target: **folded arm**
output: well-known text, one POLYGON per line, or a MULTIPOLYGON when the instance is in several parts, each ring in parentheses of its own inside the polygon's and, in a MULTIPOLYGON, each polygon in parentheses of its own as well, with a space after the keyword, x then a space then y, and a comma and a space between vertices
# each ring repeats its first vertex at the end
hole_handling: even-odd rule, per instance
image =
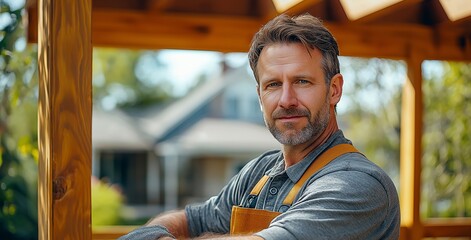
MULTIPOLYGON (((172 211, 158 216, 150 220, 145 226, 164 226, 175 238, 167 236, 158 239, 164 240, 183 239, 189 239, 189 234, 187 222, 187 218, 184 210, 179 210, 177 211, 172 211)), ((235 236, 215 234, 205 234, 202 236, 193 239, 206 239, 235 240, 239 239, 258 240, 263 240, 263 238, 256 236, 235 236)))

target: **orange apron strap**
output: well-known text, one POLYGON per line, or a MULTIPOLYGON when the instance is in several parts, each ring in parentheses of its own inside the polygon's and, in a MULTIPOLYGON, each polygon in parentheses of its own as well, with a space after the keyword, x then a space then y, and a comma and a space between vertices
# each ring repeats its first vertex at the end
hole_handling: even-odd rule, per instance
POLYGON ((268 181, 269 177, 268 175, 264 175, 254 187, 251 192, 250 195, 254 195, 258 196, 258 195, 263 187, 266 183, 268 181))
POLYGON ((354 152, 359 152, 355 147, 349 144, 339 144, 329 149, 320 155, 309 167, 305 172, 301 178, 293 187, 289 193, 283 201, 283 205, 289 206, 293 203, 294 199, 302 187, 308 179, 312 176, 319 170, 325 166, 330 162, 340 156, 347 153, 354 152))

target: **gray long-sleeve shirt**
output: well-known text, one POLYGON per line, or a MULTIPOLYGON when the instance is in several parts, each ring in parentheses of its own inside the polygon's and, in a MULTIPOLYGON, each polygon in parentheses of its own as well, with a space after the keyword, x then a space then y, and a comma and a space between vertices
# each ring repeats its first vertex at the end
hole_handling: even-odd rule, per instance
POLYGON ((398 197, 393 183, 385 172, 362 155, 358 153, 348 153, 337 158, 311 177, 309 181, 302 187, 292 206, 283 206, 282 202, 293 186, 298 181, 309 166, 322 152, 331 147, 343 143, 351 143, 343 135, 340 130, 329 138, 327 142, 313 151, 301 161, 285 170, 283 156, 280 151, 270 151, 251 161, 226 185, 218 195, 201 204, 190 205, 185 208, 189 226, 190 236, 198 236, 206 232, 221 233, 229 233, 231 211, 232 205, 237 205, 247 207, 255 205, 255 208, 281 212, 283 213, 275 218, 267 229, 261 231, 255 234, 266 239, 399 239, 400 215, 398 197), (255 204, 250 204, 250 192, 261 177, 266 174, 271 176, 260 193, 255 204))

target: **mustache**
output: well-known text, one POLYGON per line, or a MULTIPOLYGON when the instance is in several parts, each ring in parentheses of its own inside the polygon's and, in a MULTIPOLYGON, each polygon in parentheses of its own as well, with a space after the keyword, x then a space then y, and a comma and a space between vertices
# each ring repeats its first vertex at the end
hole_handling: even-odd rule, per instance
POLYGON ((272 113, 272 117, 275 119, 287 117, 298 116, 308 116, 309 118, 310 114, 309 111, 306 109, 301 109, 293 108, 285 109, 281 108, 276 110, 272 113))

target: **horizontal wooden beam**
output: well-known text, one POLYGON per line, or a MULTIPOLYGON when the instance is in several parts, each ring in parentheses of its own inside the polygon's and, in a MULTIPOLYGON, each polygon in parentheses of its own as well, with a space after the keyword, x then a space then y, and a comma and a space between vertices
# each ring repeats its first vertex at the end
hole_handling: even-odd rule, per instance
POLYGON ((95 240, 103 240, 116 239, 130 232, 140 226, 131 226, 133 225, 125 226, 116 225, 114 226, 94 226, 92 232, 92 239, 95 240))
POLYGON ((127 11, 123 12, 117 11, 102 11, 98 10, 93 12, 92 19, 93 44, 96 46, 106 46, 140 48, 161 49, 165 48, 176 49, 209 50, 225 52, 244 52, 248 51, 253 34, 259 29, 262 23, 256 19, 241 17, 208 17, 172 14, 173 15, 158 15, 150 13, 127 11))
POLYGON ((363 25, 333 24, 325 23, 338 41, 341 55, 347 56, 368 57, 379 57, 397 59, 406 59, 411 55, 412 49, 416 49, 424 54, 425 59, 452 60, 471 61, 471 31, 462 29, 435 29, 414 25, 401 24, 363 25))
POLYGON ((146 0, 146 4, 148 9, 153 12, 160 12, 164 10, 169 6, 170 2, 170 0, 146 0))
MULTIPOLYGON (((448 219, 429 219, 425 220, 423 224, 424 232, 424 237, 471 237, 471 219, 455 218, 450 218, 448 219)), ((129 232, 138 226, 98 226, 93 227, 93 231, 92 240, 100 240, 115 239, 129 232)), ((400 232, 400 240, 408 240, 410 229, 401 225, 400 232)))
MULTIPOLYGON (((263 23, 257 19, 244 17, 227 17, 217 16, 207 17, 182 14, 163 15, 147 11, 118 11, 94 10, 92 14, 92 44, 96 46, 126 48, 141 49, 174 49, 205 50, 227 52, 244 52, 248 51, 253 34, 261 27, 263 23)), ((33 8, 28 11, 29 18, 28 37, 29 42, 37 42, 37 10, 33 8)))
POLYGON ((446 219, 428 219, 424 220, 423 225, 424 237, 471 237, 471 218, 448 218, 446 219))
MULTIPOLYGON (((253 35, 266 21, 261 19, 245 17, 201 16, 182 14, 175 14, 167 15, 141 11, 108 11, 96 9, 92 13, 92 42, 94 46, 146 49, 177 49, 206 50, 226 52, 247 52, 253 35)), ((325 22, 327 26, 333 33, 340 45, 341 55, 347 56, 370 57, 378 57, 404 59, 410 55, 411 49, 419 47, 427 59, 455 60, 471 61, 471 29, 450 27, 434 28, 415 25, 399 24, 364 25, 360 24, 341 24, 325 22)), ((29 38, 30 42, 37 42, 37 29, 35 29, 34 10, 30 17, 29 38)))

